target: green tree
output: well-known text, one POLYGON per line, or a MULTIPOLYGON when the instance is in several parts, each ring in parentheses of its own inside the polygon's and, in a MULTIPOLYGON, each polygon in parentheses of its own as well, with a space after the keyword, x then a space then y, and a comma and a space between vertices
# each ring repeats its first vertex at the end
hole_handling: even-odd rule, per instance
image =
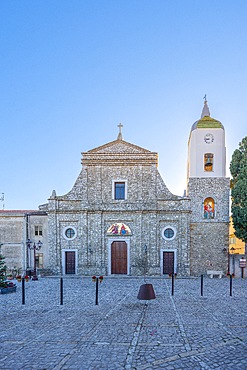
POLYGON ((239 148, 234 151, 230 165, 230 169, 232 177, 231 184, 232 193, 231 191, 232 198, 232 215, 236 238, 237 237, 246 243, 247 243, 247 135, 239 144, 239 148))
POLYGON ((0 288, 5 287, 7 286, 7 282, 5 281, 6 279, 6 271, 5 258, 1 253, 0 255, 0 288))

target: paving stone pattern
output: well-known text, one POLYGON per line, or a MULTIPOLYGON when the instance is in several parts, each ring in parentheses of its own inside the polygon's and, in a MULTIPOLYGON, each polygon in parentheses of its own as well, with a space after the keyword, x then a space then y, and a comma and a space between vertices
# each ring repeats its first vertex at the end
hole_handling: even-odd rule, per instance
POLYGON ((137 296, 140 285, 144 283, 143 278, 125 277, 107 277, 99 287, 99 305, 95 305, 95 285, 89 277, 79 277, 63 278, 63 305, 60 305, 60 278, 41 278, 37 281, 31 281, 25 284, 25 305, 22 304, 21 283, 17 283, 17 293, 1 295, 0 370, 61 370, 148 369, 218 369, 222 370, 233 369, 241 370, 247 369, 247 279, 233 279, 233 295, 230 297, 229 279, 204 279, 204 295, 201 297, 200 278, 175 279, 174 296, 171 295, 171 279, 149 277, 147 282, 152 283, 156 294, 156 299, 151 301, 138 301, 137 296))

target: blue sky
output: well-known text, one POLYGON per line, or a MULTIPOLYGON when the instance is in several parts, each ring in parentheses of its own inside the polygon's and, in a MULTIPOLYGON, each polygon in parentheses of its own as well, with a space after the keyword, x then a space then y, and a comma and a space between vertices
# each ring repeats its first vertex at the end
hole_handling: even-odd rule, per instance
POLYGON ((233 152, 247 132, 246 118, 247 76, 247 2, 239 0, 200 1, 196 0, 39 0, 0 0, 0 109, 1 139, 0 192, 5 194, 5 209, 37 209, 39 204, 46 203, 54 188, 59 196, 67 193, 72 187, 81 169, 81 153, 116 139, 118 132, 118 123, 122 121, 124 140, 159 153, 159 170, 168 188, 175 194, 182 195, 186 185, 187 142, 192 124, 200 117, 203 106, 203 98, 206 93, 211 116, 221 121, 226 129, 227 169, 233 152))

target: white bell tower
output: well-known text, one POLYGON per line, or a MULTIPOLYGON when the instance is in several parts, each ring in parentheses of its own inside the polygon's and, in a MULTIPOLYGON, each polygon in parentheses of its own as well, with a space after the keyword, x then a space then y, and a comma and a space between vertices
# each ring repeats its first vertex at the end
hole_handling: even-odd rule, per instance
POLYGON ((188 166, 187 179, 194 177, 200 178, 205 177, 225 177, 226 173, 226 159, 225 136, 224 126, 218 121, 210 117, 209 109, 207 103, 206 96, 200 120, 196 121, 193 125, 191 129, 188 145, 188 166))
POLYGON ((224 128, 220 121, 211 118, 205 95, 204 107, 202 111, 201 118, 193 124, 190 133, 188 144, 187 190, 187 195, 190 199, 191 209, 191 241, 190 250, 191 262, 190 269, 192 275, 198 275, 206 273, 207 270, 213 270, 222 271, 224 275, 227 271, 227 258, 223 251, 228 249, 229 229, 229 201, 230 179, 225 177, 226 173, 226 159, 225 136, 224 128))

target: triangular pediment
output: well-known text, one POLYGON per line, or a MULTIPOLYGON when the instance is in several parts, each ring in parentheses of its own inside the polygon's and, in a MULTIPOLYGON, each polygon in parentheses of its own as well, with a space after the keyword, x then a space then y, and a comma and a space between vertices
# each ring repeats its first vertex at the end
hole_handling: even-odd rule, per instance
POLYGON ((125 141, 123 140, 115 140, 113 141, 88 151, 87 153, 93 154, 114 153, 137 153, 135 154, 141 153, 139 154, 152 153, 148 150, 143 148, 125 141))
POLYGON ((140 147, 127 142, 121 139, 116 140, 83 153, 82 154, 82 165, 97 166, 97 165, 112 166, 117 166, 150 165, 158 165, 158 158, 157 153, 155 153, 140 147))

